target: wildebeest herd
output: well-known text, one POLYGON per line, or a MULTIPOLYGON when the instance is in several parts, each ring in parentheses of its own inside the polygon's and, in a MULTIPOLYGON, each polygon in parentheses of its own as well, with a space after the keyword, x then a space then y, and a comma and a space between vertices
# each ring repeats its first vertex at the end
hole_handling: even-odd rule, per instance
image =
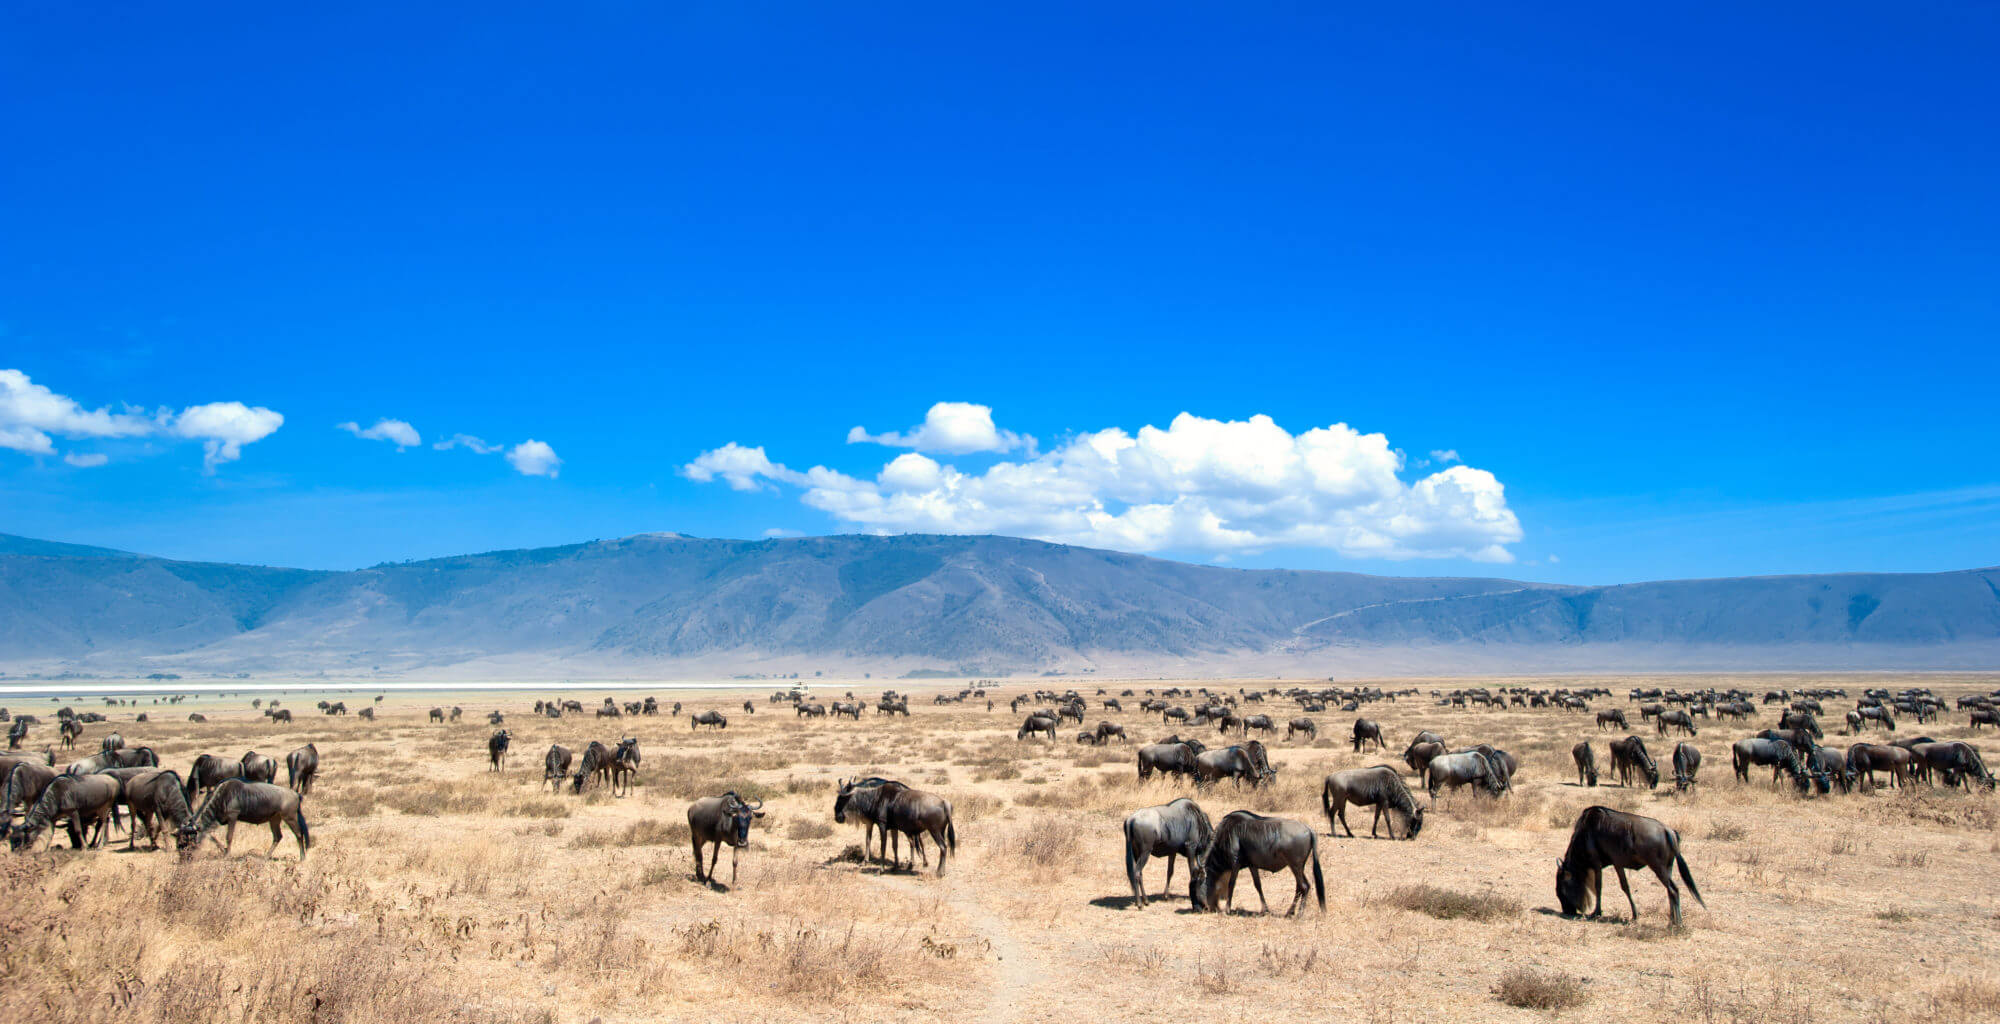
MULTIPOLYGON (((1841 718, 1852 741, 1843 751, 1827 746, 1824 704, 1849 698, 1844 690, 1691 692, 1638 688, 1625 696, 1652 729, 1657 752, 1635 731, 1605 743, 1608 773, 1621 787, 1654 789, 1670 778, 1675 793, 1701 786, 1701 730, 1723 720, 1750 720, 1776 704, 1776 725, 1727 743, 1735 782, 1754 784, 1753 770, 1771 768, 1771 782, 1807 799, 1919 784, 1992 791, 1996 780, 1972 744, 1898 733, 1899 720, 1929 723, 1950 709, 1928 689, 1865 690, 1841 718)), ((109 732, 96 753, 58 768, 53 749, 20 755, 37 719, 1 711, 11 752, 0 758, 0 832, 17 852, 66 832, 74 849, 102 847, 109 827, 124 828, 129 849, 143 836, 154 850, 168 831, 185 854, 212 838, 227 853, 237 824, 269 825, 275 852, 289 828, 303 859, 313 843, 303 806, 321 769, 319 748, 310 742, 284 755, 285 785, 278 784, 279 759, 251 750, 238 757, 201 753, 183 774, 162 766, 153 750, 109 732)), ((1513 707, 1589 716, 1571 753, 1580 788, 1601 784, 1593 737, 1605 729, 1630 730, 1625 708, 1609 690, 1508 688, 1429 691, 1429 704, 1449 717, 1413 735, 1396 763, 1327 773, 1318 788, 1330 838, 1354 838, 1348 808, 1371 810, 1370 836, 1415 841, 1439 802, 1464 789, 1475 799, 1505 799, 1520 768, 1515 756, 1489 743, 1448 743, 1443 732, 1477 732, 1477 710, 1513 707), (1419 804, 1411 781, 1430 798, 1419 804)), ((1170 779, 1209 794, 1225 778, 1235 787, 1266 788, 1279 776, 1263 737, 1277 743, 1274 718, 1251 707, 1290 700, 1301 714, 1286 720, 1284 743, 1318 741, 1317 715, 1334 706, 1356 713, 1371 703, 1425 698, 1419 691, 1360 687, 1219 692, 1177 688, 1098 694, 1100 712, 1126 714, 1123 698, 1177 733, 1131 749, 1138 780, 1170 779), (1211 748, 1196 731, 1206 728, 1221 738, 1211 748)), ((1191 796, 1126 814, 1123 823, 1125 866, 1135 909, 1149 903, 1142 873, 1151 859, 1166 858, 1169 891, 1177 859, 1185 860, 1189 903, 1197 910, 1233 909, 1235 881, 1246 870, 1265 910, 1261 873, 1290 871, 1296 887, 1286 913, 1325 899, 1316 828, 1301 821, 1236 809, 1214 821, 1191 796)), ((1638 916, 1625 871, 1649 868, 1667 890, 1672 921, 1681 922, 1681 885, 1702 902, 1678 832, 1654 818, 1594 805, 1577 816, 1556 873, 1557 898, 1565 914, 1601 913, 1602 871, 1611 868, 1638 916)), ((903 869, 902 840, 908 840, 910 871, 935 848, 939 876, 959 843, 950 800, 891 778, 875 775, 838 781, 831 813, 834 822, 863 825, 862 860, 886 859, 891 870, 903 869)), ((614 798, 632 793, 642 762, 638 738, 549 747, 541 781, 559 793, 601 787, 614 798)), ((695 800, 686 810, 697 881, 712 884, 721 849, 732 849, 731 885, 763 803, 731 791, 695 800)), ((1081 693, 1038 690, 1007 701, 1013 713, 1032 705, 1015 732, 1019 742, 1053 741, 1066 722, 1082 727, 1091 710, 1081 693)), ((823 705, 795 690, 771 695, 773 704, 790 700, 800 720, 859 720, 864 710, 908 717, 908 697, 891 691, 872 702, 853 697, 823 705)), ((2000 693, 1958 699, 1972 729, 2000 723, 2000 693)), ((683 713, 649 697, 622 704, 605 697, 598 718, 683 713)), ((1348 731, 1354 752, 1391 749, 1381 724, 1357 716, 1348 731)), ((56 711, 57 736, 68 750, 104 715, 56 711)), ((1101 720, 1076 738, 1095 747, 1128 740, 1129 724, 1101 720)), ((512 735, 499 727, 486 738, 487 770, 506 773, 512 735)), ((585 710, 579 700, 535 701, 534 714, 555 719, 585 710)), ((690 729, 728 729, 725 714, 711 708, 689 714, 690 729)), ((461 707, 430 710, 433 724, 458 722, 461 707)), ((933 703, 958 704, 987 693, 969 689, 933 703)), ((290 712, 274 703, 260 710, 274 722, 290 712)), ((345 704, 321 701, 322 714, 345 715, 345 704)), ((501 727, 506 717, 496 709, 487 721, 501 727)))

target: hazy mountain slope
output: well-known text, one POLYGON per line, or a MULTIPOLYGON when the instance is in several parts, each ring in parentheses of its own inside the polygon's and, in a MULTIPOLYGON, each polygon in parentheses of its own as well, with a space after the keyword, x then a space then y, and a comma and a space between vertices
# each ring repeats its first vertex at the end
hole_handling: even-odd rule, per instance
POLYGON ((144 662, 261 671, 405 670, 473 663, 614 666, 797 656, 1028 669, 1110 662, 1220 665, 1241 658, 1380 655, 1386 665, 1423 650, 1495 659, 1572 649, 1620 652, 1628 659, 1671 661, 1673 650, 1754 651, 1782 663, 1786 649, 1950 650, 1952 665, 2000 644, 2000 570, 1901 575, 1869 574, 1662 582, 1609 587, 1559 587, 1495 579, 1395 578, 1343 573, 1233 570, 1003 537, 839 537, 746 541, 644 535, 554 548, 491 552, 338 573, 172 561, 113 551, 0 536, 0 663, 124 670, 144 662))

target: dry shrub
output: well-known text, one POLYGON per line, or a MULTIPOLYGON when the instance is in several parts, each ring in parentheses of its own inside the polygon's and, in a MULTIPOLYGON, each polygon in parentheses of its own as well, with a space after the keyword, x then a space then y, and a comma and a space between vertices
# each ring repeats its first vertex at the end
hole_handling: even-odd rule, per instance
POLYGON ((1862 813, 1871 818, 1891 825, 1908 825, 1928 828, 1941 825, 1949 828, 1991 832, 2000 825, 2000 811, 1988 797, 1948 789, 1905 787, 1892 798, 1866 802, 1862 813))
POLYGON ((786 832, 787 838, 794 840, 816 840, 830 838, 836 832, 832 825, 823 820, 806 818, 794 819, 788 826, 786 832))
POLYGON ((1518 901, 1493 893, 1469 894, 1452 891, 1425 884, 1392 889, 1379 902, 1444 920, 1465 919, 1480 921, 1491 921, 1521 915, 1522 907, 1518 901))
POLYGON ((1038 869, 1051 869, 1068 866, 1073 862, 1083 841, 1083 825, 1071 816, 1043 814, 1036 816, 1007 836, 1002 849, 1003 854, 1038 869))
POLYGON ((382 805, 405 814, 428 817, 446 814, 477 814, 485 812, 492 802, 491 795, 444 787, 433 782, 386 788, 379 793, 379 800, 382 805))
POLYGON ((1497 997, 1506 1004, 1517 1007, 1553 1011, 1560 1011, 1573 1008, 1585 1002, 1587 997, 1582 985, 1578 980, 1569 976, 1532 968, 1513 968, 1502 975, 1494 991, 1497 997))
POLYGON ((347 786, 330 793, 315 792, 311 799, 313 810, 324 810, 334 816, 348 818, 364 817, 373 814, 378 802, 374 786, 347 786))
POLYGON ((511 816, 545 819, 569 818, 573 812, 571 802, 553 798, 544 798, 521 801, 502 808, 502 813, 511 816))
POLYGON ((568 844, 571 848, 584 849, 654 845, 686 844, 690 842, 690 831, 686 822, 649 819, 632 823, 621 829, 597 830, 574 836, 568 844))
POLYGON ((764 980, 779 992, 791 995, 829 996, 892 984, 917 950, 905 932, 887 936, 863 931, 853 923, 832 926, 796 920, 774 929, 755 929, 739 920, 710 920, 671 928, 674 951, 682 960, 728 964, 730 975, 745 974, 764 980))
POLYGON ((1944 985, 1928 994, 1933 1015, 1969 1020, 1974 1019, 2000 1019, 2000 984, 1990 980, 1967 977, 1956 977, 1948 980, 1944 985))
POLYGON ((1728 842, 1742 841, 1750 834, 1746 826, 1734 820, 1718 818, 1712 821, 1708 831, 1707 838, 1715 841, 1728 842))

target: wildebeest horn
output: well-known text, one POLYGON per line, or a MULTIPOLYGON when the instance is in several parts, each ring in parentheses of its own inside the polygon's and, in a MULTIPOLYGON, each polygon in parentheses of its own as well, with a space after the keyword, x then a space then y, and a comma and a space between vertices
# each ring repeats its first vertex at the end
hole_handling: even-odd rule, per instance
POLYGON ((744 804, 745 808, 751 810, 756 810, 762 807, 764 803, 764 801, 760 799, 754 804, 744 804))

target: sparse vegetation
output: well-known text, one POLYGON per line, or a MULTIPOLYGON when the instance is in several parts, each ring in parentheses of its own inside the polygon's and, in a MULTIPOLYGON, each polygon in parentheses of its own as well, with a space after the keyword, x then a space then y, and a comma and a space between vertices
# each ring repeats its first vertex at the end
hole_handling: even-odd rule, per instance
POLYGON ((1550 1011, 1560 1011, 1574 1008, 1583 1004, 1587 999, 1584 987, 1576 978, 1555 972, 1532 968, 1511 968, 1501 976, 1495 991, 1501 1001, 1511 1006, 1550 1011))
POLYGON ((1426 884, 1398 887, 1385 895, 1382 902, 1443 920, 1463 919, 1483 922, 1518 916, 1523 909, 1517 900, 1490 892, 1476 894, 1453 891, 1426 884))

